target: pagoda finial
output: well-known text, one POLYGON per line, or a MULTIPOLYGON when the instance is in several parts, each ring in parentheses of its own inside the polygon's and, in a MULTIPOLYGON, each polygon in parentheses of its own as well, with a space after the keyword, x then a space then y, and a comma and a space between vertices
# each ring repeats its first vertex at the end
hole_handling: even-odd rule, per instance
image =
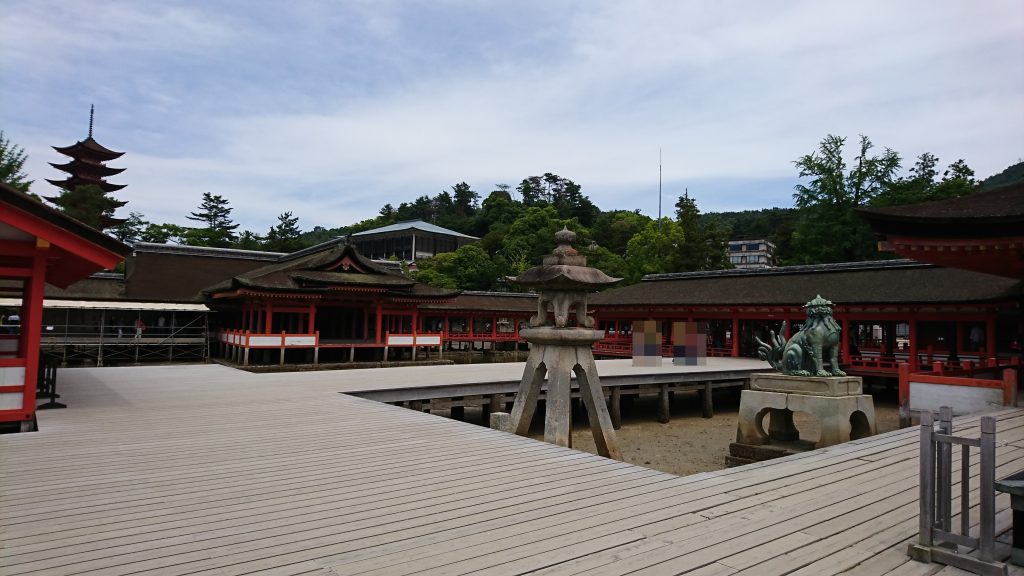
POLYGON ((94 111, 94 105, 90 105, 90 115, 89 124, 88 137, 92 139, 93 133, 94 111))

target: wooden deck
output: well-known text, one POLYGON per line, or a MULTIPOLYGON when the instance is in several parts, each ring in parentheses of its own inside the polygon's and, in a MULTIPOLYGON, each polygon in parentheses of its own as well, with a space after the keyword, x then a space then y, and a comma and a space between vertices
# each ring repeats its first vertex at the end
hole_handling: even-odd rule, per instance
MULTIPOLYGON (((959 570, 909 561, 904 551, 917 530, 917 429, 903 430, 770 462, 682 478, 463 423, 336 393, 340 387, 327 376, 299 374, 255 374, 211 365, 62 370, 59 389, 71 409, 40 413, 42 432, 0 436, 0 574, 87 574, 271 574, 275 575, 434 574, 513 574, 870 575, 965 574, 959 570)), ((998 412, 997 478, 1024 469, 1024 410, 998 412)), ((957 420, 957 434, 977 434, 977 418, 957 420)), ((1000 524, 1009 525, 1008 497, 997 498, 1000 524)))

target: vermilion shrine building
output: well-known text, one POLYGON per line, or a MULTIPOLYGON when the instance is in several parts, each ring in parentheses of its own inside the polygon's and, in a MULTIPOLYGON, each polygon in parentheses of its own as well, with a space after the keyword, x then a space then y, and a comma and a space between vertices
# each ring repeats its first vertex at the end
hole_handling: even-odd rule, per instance
MULTIPOLYGON (((590 309, 608 337, 594 346, 596 355, 627 356, 631 353, 631 325, 634 320, 662 320, 666 355, 671 349, 672 321, 706 322, 709 355, 754 356, 754 336, 764 338, 769 330, 779 330, 784 319, 791 333, 803 320, 803 304, 819 293, 836 303, 836 317, 848 335, 841 348, 844 366, 861 375, 893 376, 900 360, 916 366, 936 360, 988 359, 1013 353, 1012 342, 1021 338, 1021 303, 1024 293, 1019 272, 1024 221, 1019 187, 963 198, 970 208, 924 206, 916 211, 906 207, 877 212, 886 245, 915 247, 917 257, 959 266, 947 267, 906 260, 654 275, 633 286, 611 289, 593 296, 590 309), (958 214, 977 214, 962 226, 958 214)), ((224 355, 243 363, 380 361, 385 355, 412 358, 416 351, 473 347, 525 349, 517 331, 535 311, 535 298, 528 294, 476 293, 434 289, 402 277, 394 263, 369 260, 345 240, 339 239, 289 255, 275 253, 138 243, 118 288, 106 292, 100 299, 209 306, 210 310, 207 332, 224 355)), ((89 298, 74 287, 61 298, 89 298)), ((138 313, 151 326, 158 311, 138 313)))
MULTIPOLYGON (((591 305, 609 337, 594 347, 597 354, 629 356, 631 340, 630 326, 633 320, 662 320, 662 334, 669 334, 672 321, 706 322, 709 356, 756 356, 755 336, 764 340, 769 330, 779 331, 786 320, 786 337, 805 321, 804 304, 820 294, 835 302, 834 316, 843 328, 841 362, 857 375, 895 375, 898 361, 908 362, 914 367, 937 357, 985 358, 994 354, 1001 342, 1004 352, 1019 327, 1022 284, 1019 280, 905 260, 652 275, 637 284, 593 295, 591 305)), ((665 341, 666 355, 672 342, 665 341)))
POLYGON ((14 300, 18 304, 5 306, 5 323, 0 334, 0 426, 16 426, 23 431, 32 429, 36 407, 36 389, 40 363, 40 344, 43 321, 44 286, 48 283, 58 287, 66 287, 98 271, 116 266, 130 250, 127 246, 44 205, 40 201, 0 182, 0 295, 14 300), (19 318, 16 323, 11 321, 12 316, 19 318))

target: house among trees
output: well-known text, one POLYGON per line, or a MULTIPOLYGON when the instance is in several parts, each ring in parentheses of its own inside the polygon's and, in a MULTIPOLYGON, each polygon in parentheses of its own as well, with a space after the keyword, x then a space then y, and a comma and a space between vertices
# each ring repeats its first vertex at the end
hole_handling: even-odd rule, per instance
POLYGON ((728 242, 729 262, 736 268, 766 268, 775 266, 775 244, 766 239, 744 239, 742 240, 732 240, 728 242))
POLYGON ((360 254, 372 260, 382 260, 392 258, 408 262, 412 262, 447 252, 453 252, 463 246, 476 242, 479 238, 467 235, 420 220, 397 222, 391 225, 352 234, 352 242, 360 254))

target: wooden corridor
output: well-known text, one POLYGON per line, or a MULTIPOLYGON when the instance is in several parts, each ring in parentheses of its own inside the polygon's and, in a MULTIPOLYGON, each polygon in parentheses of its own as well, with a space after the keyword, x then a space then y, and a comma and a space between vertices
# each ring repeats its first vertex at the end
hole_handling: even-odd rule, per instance
MULTIPOLYGON (((960 570, 910 561, 904 552, 917 531, 917 428, 911 428, 766 463, 683 477, 675 476, 451 420, 337 393, 339 386, 327 376, 249 373, 214 365, 63 370, 59 389, 70 409, 40 413, 41 432, 0 436, 0 574, 186 575, 520 574, 863 575, 966 574, 960 570)), ((1024 469, 1024 410, 998 412, 997 478, 1024 469)), ((958 419, 957 435, 977 435, 977 418, 958 419)), ((998 496, 999 524, 1009 525, 1008 496, 998 496)))

